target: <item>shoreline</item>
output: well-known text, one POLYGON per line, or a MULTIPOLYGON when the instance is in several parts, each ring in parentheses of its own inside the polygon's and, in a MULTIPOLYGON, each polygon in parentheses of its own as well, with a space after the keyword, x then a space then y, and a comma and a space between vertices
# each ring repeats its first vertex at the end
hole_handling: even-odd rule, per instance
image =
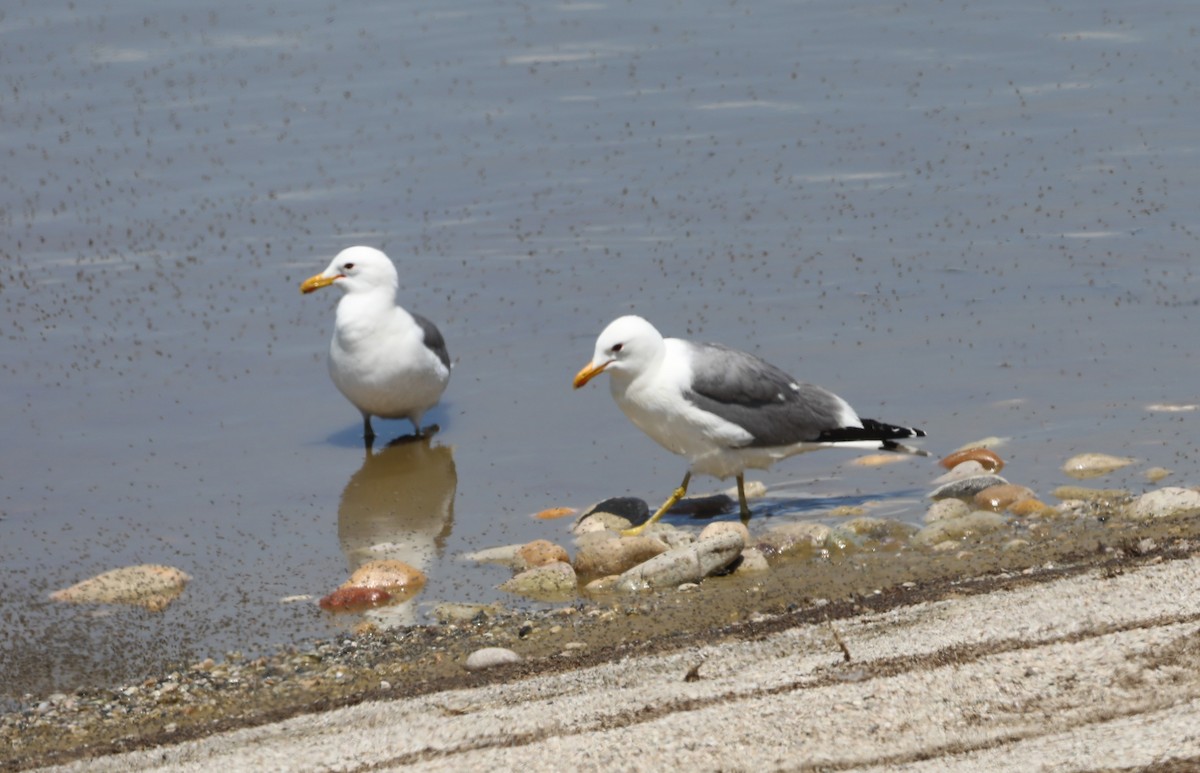
MULTIPOLYGON (((1147 523, 1107 523, 1101 533, 1108 539, 1054 555, 1049 544, 1020 557, 997 554, 997 565, 964 579, 949 556, 940 573, 937 556, 914 556, 926 565, 926 574, 869 592, 792 596, 786 580, 770 591, 747 594, 745 586, 719 581, 689 592, 667 592, 578 603, 535 613, 512 610, 486 612, 465 623, 376 631, 333 639, 308 648, 245 662, 216 663, 210 660, 137 684, 101 690, 81 690, 0 716, 0 737, 6 741, 3 769, 17 770, 198 741, 223 733, 378 702, 408 701, 451 691, 502 687, 627 661, 662 657, 718 641, 747 643, 790 632, 943 603, 1046 586, 1095 574, 1112 579, 1160 564, 1192 565, 1200 552, 1200 516, 1193 515, 1147 523), (487 646, 511 647, 521 653, 524 663, 468 673, 462 665, 470 651, 487 646)), ((798 562, 816 576, 818 562, 798 562)))

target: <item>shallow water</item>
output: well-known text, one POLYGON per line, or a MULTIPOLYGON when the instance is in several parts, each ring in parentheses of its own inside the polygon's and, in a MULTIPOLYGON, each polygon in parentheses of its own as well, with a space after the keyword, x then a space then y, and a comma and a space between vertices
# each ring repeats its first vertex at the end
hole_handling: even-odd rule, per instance
MULTIPOLYGON (((209 0, 182 9, 118 0, 104 6, 19 0, 0 13, 0 367, 6 440, 0 453, 0 683, 6 696, 135 678, 170 663, 235 650, 250 653, 343 630, 355 621, 285 597, 326 594, 359 562, 376 502, 423 501, 424 522, 398 525, 429 563, 429 586, 397 616, 421 620, 436 601, 493 601, 505 572, 455 560, 461 552, 539 537, 562 539, 566 524, 529 519, 534 511, 630 493, 658 503, 677 484, 685 465, 633 429, 600 386, 572 392, 569 379, 590 356, 594 337, 613 316, 636 310, 665 332, 746 347, 800 377, 835 389, 867 416, 924 427, 935 455, 986 435, 1007 436, 1005 475, 1048 496, 1066 456, 1086 449, 1136 456, 1140 463, 1101 482, 1141 490, 1146 466, 1172 468, 1167 484, 1197 484, 1197 413, 1148 410, 1147 405, 1200 403, 1193 332, 1199 305, 1196 10, 1192 3, 1143 3, 1115 14, 1084 1, 922 8, 857 2, 632 4, 442 2, 432 9, 297 3, 266 9, 209 0), (402 269, 401 302, 438 322, 457 363, 431 446, 364 460, 358 416, 329 383, 324 363, 336 291, 301 298, 297 284, 355 242, 383 247, 402 269), (164 613, 54 606, 47 593, 107 569, 141 562, 177 565, 195 579, 164 613)), ((786 461, 761 477, 782 497, 885 500, 889 515, 919 521, 931 460, 861 470, 834 451, 786 461)), ((408 431, 405 422, 379 422, 384 439, 408 431)), ((696 493, 721 484, 698 478, 696 493)))

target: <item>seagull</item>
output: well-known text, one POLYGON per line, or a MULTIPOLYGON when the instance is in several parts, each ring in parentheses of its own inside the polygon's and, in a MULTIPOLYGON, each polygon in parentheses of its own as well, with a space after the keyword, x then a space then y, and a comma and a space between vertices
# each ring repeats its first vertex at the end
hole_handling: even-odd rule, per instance
POLYGON ((449 381, 451 362, 442 334, 432 322, 397 305, 394 299, 400 282, 394 264, 382 251, 366 246, 354 246, 341 251, 323 272, 306 279, 299 287, 305 295, 332 284, 344 292, 337 307, 334 331, 330 347, 329 371, 334 384, 362 414, 365 444, 370 447, 376 437, 371 424, 371 416, 389 419, 406 418, 413 424, 417 438, 426 434, 420 425, 422 415, 438 402, 449 381))
POLYGON ((679 487, 645 523, 622 533, 637 535, 659 519, 684 496, 694 472, 722 478, 736 476, 742 520, 750 517, 744 489, 744 471, 748 468, 768 469, 774 462, 802 452, 831 447, 865 448, 923 455, 928 453, 896 442, 900 439, 926 436, 925 431, 860 418, 844 399, 821 387, 798 380, 756 356, 721 345, 666 338, 647 320, 631 314, 612 321, 597 338, 593 359, 573 377, 576 390, 604 371, 610 374, 610 391, 616 404, 636 426, 669 451, 688 458, 691 464, 679 487))

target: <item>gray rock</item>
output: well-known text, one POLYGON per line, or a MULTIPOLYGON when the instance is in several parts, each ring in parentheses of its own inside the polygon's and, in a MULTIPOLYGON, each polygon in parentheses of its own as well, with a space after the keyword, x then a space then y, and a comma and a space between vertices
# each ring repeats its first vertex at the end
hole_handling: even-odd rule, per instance
POLYGON ((744 539, 736 532, 725 532, 693 544, 667 551, 621 574, 616 584, 616 590, 627 592, 653 588, 674 587, 687 582, 697 582, 715 572, 725 568, 740 555, 745 546, 744 539))
POLYGON ((521 656, 513 650, 496 647, 490 647, 477 650, 471 653, 466 660, 465 666, 468 671, 477 671, 498 666, 513 664, 522 662, 521 656))

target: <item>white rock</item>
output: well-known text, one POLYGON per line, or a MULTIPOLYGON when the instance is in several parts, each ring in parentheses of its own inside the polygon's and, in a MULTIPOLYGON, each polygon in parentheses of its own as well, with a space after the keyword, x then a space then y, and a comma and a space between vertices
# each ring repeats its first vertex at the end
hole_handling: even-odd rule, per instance
POLYGON ((496 647, 478 649, 469 655, 465 664, 466 669, 470 671, 476 671, 503 665, 513 664, 522 662, 521 656, 513 650, 496 647))
POLYGON ((1129 518, 1136 520, 1148 520, 1161 517, 1200 511, 1200 492, 1191 489, 1178 487, 1165 487, 1143 494, 1127 506, 1126 513, 1129 518))

